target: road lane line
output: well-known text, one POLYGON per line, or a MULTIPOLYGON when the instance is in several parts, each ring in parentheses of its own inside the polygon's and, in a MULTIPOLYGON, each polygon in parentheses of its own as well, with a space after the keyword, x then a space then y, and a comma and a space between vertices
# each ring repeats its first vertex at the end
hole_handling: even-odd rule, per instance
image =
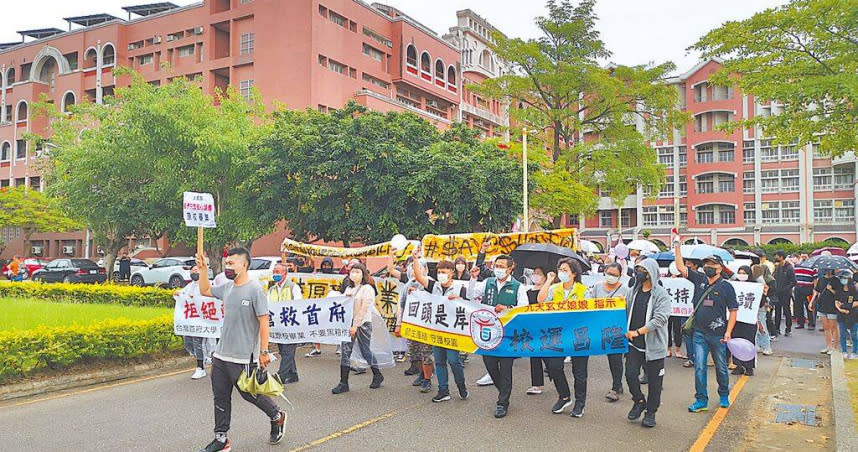
POLYGON ((400 409, 392 411, 349 427, 313 441, 297 448, 290 450, 290 452, 302 452, 308 450, 335 439, 352 433, 374 424, 386 420, 423 404, 421 403, 416 403, 400 409))
MULTIPOLYGON (((719 408, 704 428, 698 438, 688 451, 690 452, 703 452, 708 445, 729 412, 729 408, 719 408)), ((735 401, 748 379, 748 376, 744 375, 737 381, 729 397, 732 407, 735 401)))
POLYGON ((125 385, 151 380, 172 376, 182 373, 189 372, 195 368, 188 368, 167 373, 134 379, 97 387, 89 388, 68 393, 62 394, 31 400, 20 402, 6 406, 2 406, 3 409, 33 404, 39 402, 48 401, 97 391, 125 385))

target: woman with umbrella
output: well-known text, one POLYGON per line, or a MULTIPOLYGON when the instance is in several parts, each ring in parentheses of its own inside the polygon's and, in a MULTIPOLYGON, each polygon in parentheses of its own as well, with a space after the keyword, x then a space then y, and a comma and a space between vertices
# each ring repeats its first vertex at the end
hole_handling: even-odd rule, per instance
POLYGON ((835 294, 841 289, 840 284, 834 277, 834 268, 829 267, 818 269, 822 275, 818 280, 809 305, 810 309, 818 312, 824 330, 825 342, 825 347, 820 353, 830 355, 836 347, 839 340, 839 334, 837 322, 837 312, 835 306, 835 294))

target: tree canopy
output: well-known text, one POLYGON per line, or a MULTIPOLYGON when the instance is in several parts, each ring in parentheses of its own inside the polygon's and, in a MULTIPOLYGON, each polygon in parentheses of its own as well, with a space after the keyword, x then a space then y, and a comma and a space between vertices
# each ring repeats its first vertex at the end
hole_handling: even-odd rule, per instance
POLYGON ((744 93, 751 94, 760 102, 775 101, 783 104, 783 114, 756 117, 740 122, 726 124, 724 128, 761 126, 766 135, 781 143, 797 142, 801 144, 820 142, 820 151, 836 156, 858 148, 858 0, 795 0, 786 5, 765 10, 743 21, 730 21, 706 34, 692 48, 701 51, 706 58, 717 57, 723 59, 724 69, 710 78, 712 82, 724 85, 737 84, 744 93))
POLYGON ((46 196, 37 190, 22 187, 12 188, 0 188, 0 227, 15 227, 20 228, 24 237, 24 253, 29 253, 29 245, 32 234, 47 232, 64 232, 80 228, 80 224, 66 215, 56 199, 46 196))

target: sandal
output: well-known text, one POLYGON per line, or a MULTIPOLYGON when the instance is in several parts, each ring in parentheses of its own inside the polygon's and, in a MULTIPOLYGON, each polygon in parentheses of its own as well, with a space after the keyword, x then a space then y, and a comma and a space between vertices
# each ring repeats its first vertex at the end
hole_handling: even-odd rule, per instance
POLYGON ((676 357, 677 359, 686 360, 688 359, 688 357, 684 355, 680 354, 677 354, 676 357))
POLYGON ((691 368, 695 366, 694 365, 693 361, 689 360, 684 363, 683 362, 683 367, 687 368, 691 368))

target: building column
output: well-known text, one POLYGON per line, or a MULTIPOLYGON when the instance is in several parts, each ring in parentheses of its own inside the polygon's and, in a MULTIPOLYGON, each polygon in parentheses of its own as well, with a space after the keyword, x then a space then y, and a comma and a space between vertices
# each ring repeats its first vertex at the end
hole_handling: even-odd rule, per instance
POLYGON ((7 83, 6 64, 0 66, 0 123, 5 122, 6 114, 6 99, 7 83))
POLYGON ((801 243, 813 242, 814 232, 813 197, 813 185, 812 181, 813 161, 814 157, 813 155, 812 144, 808 144, 804 148, 799 150, 799 180, 801 189, 799 201, 800 203, 800 222, 799 239, 801 243))
MULTIPOLYGON (((96 50, 97 61, 96 62, 96 86, 95 90, 96 98, 95 100, 97 104, 102 104, 103 102, 102 74, 103 58, 101 40, 97 41, 96 50)), ((114 47, 114 60, 118 57, 115 46, 114 47)))
POLYGON ((761 171, 760 140, 759 135, 761 132, 759 127, 755 130, 754 147, 755 151, 754 158, 754 179, 755 183, 754 188, 755 215, 754 230, 754 243, 757 244, 761 243, 762 208, 761 207, 762 200, 761 181, 761 171))

